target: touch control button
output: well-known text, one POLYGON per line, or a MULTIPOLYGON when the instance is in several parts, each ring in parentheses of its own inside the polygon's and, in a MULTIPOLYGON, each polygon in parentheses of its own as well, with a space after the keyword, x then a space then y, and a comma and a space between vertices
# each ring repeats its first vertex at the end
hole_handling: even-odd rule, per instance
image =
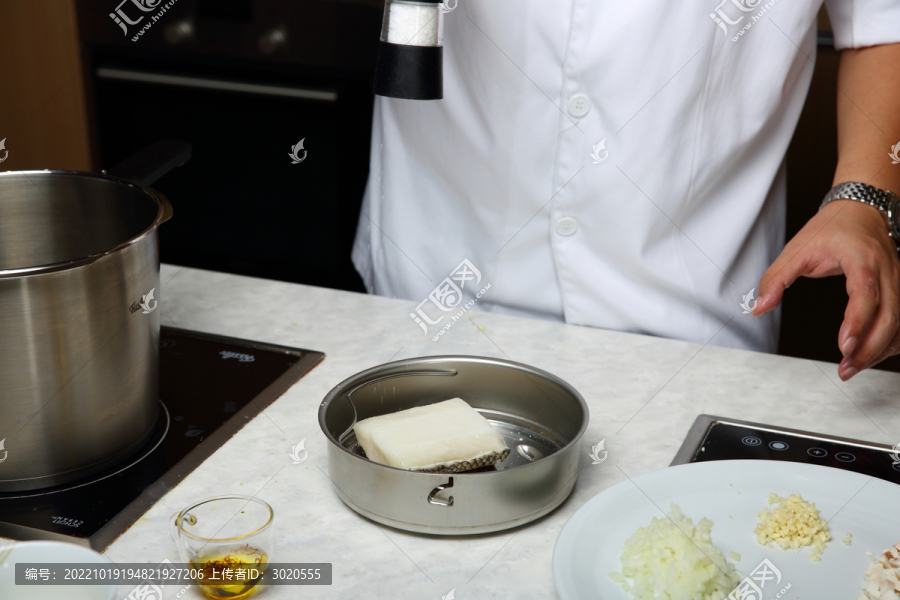
POLYGON ((839 461, 844 462, 851 462, 855 461, 856 457, 852 454, 848 452, 840 452, 835 454, 835 458, 839 461))
POLYGON ((742 439, 743 443, 748 446, 757 446, 761 445, 762 441, 758 438, 753 436, 747 436, 742 439))
POLYGON ((807 453, 811 456, 819 458, 827 456, 827 451, 821 448, 815 447, 807 450, 807 453))
POLYGON ((788 444, 784 442, 780 441, 774 441, 769 443, 769 447, 774 450, 781 451, 788 449, 788 444))

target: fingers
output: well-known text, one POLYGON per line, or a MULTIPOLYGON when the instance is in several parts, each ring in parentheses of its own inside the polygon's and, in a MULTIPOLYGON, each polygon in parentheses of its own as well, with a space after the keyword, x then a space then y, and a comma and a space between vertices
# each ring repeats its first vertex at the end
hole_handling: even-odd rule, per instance
POLYGON ((798 257, 798 252, 794 251, 792 244, 788 244, 777 258, 764 273, 760 281, 757 301, 751 314, 755 316, 761 316, 774 309, 781 302, 784 290, 798 278, 807 272, 810 264, 808 254, 802 252, 798 257))
POLYGON ((847 290, 850 297, 838 340, 839 346, 845 357, 839 365, 838 374, 845 382, 862 370, 897 352, 891 347, 897 344, 898 329, 900 325, 900 296, 896 266, 891 263, 886 265, 882 262, 880 277, 876 267, 857 265, 847 269, 847 290))
MULTIPOLYGON (((844 319, 838 334, 838 346, 845 359, 858 347, 859 341, 868 330, 879 307, 880 293, 879 284, 877 275, 872 267, 855 266, 847 269, 846 278, 846 289, 849 296, 849 300, 844 313, 844 319)), ((845 360, 841 362, 842 367, 850 361, 845 360)), ((857 369, 861 368, 863 364, 857 364, 857 369)))
POLYGON ((782 299, 784 290, 801 276, 817 278, 835 275, 842 273, 839 262, 834 254, 823 250, 823 243, 826 249, 833 234, 826 231, 826 227, 833 218, 821 213, 809 222, 789 241, 776 259, 763 275, 760 281, 760 291, 752 316, 761 316, 777 307, 782 299))
POLYGON ((871 368, 888 358, 895 355, 900 354, 900 329, 894 337, 885 350, 875 359, 868 364, 865 368, 871 368))

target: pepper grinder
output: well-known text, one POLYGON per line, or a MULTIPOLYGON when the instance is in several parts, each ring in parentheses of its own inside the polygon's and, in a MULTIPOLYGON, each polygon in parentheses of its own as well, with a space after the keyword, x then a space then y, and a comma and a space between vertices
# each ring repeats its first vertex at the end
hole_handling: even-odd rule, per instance
POLYGON ((442 65, 443 14, 441 0, 386 0, 374 84, 374 93, 383 96, 407 99, 430 100, 443 98, 442 65))

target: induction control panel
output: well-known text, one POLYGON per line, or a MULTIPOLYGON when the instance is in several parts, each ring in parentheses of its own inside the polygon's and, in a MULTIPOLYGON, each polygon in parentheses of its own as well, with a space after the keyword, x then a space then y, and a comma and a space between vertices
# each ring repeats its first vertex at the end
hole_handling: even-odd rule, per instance
POLYGON ((900 484, 900 449, 876 443, 849 439, 708 415, 699 415, 671 465, 695 462, 748 459, 798 462, 852 471, 900 484))

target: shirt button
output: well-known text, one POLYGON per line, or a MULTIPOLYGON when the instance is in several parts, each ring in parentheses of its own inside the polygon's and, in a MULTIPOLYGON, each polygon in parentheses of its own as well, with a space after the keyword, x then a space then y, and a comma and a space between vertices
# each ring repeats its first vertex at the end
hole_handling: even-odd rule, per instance
POLYGON ((565 217, 558 220, 555 227, 557 233, 564 236, 570 236, 576 232, 578 226, 576 219, 569 217, 565 217))
POLYGON ((591 105, 590 99, 585 94, 577 94, 572 96, 568 104, 568 111, 572 116, 580 118, 586 115, 590 111, 591 105))

